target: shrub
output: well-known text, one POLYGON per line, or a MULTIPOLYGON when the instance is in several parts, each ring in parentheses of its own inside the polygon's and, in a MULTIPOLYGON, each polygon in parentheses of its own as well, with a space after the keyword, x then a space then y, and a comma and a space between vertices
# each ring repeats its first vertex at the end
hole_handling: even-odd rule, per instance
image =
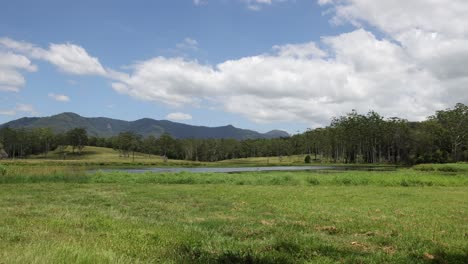
POLYGON ((311 163, 311 159, 310 155, 307 155, 304 160, 305 163, 311 163))

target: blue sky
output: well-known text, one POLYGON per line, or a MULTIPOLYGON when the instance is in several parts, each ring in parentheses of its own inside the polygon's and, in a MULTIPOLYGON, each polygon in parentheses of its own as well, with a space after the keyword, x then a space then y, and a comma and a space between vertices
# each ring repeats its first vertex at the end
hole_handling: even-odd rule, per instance
POLYGON ((440 108, 449 107, 457 101, 466 102, 467 72, 457 68, 468 53, 464 45, 468 38, 465 29, 444 24, 445 15, 455 24, 466 22, 459 10, 467 7, 463 1, 433 1, 433 8, 446 8, 449 14, 432 14, 422 0, 417 0, 409 8, 405 1, 327 0, 289 0, 123 1, 110 0, 94 1, 32 1, 17 0, 4 2, 0 11, 0 73, 0 124, 23 116, 47 116, 67 111, 90 117, 101 116, 130 120, 142 118, 167 119, 196 125, 217 126, 231 124, 264 132, 278 128, 292 133, 327 124, 331 117, 356 109, 363 112, 374 109, 387 116, 396 115, 418 121, 440 108), (401 17, 397 22, 390 18, 397 14, 401 17))

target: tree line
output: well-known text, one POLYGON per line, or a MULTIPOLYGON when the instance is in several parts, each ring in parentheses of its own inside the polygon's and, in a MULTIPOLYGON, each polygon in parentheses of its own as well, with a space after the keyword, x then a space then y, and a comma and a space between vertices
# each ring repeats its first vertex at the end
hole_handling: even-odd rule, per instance
POLYGON ((32 155, 42 155, 46 158, 50 151, 58 150, 60 152, 64 152, 65 148, 71 145, 72 152, 80 153, 88 141, 88 136, 86 130, 82 128, 71 129, 65 133, 55 133, 49 128, 43 128, 25 129, 27 128, 15 129, 7 127, 0 129, 0 148, 9 158, 26 158, 32 155))
POLYGON ((462 161, 468 161, 468 107, 460 103, 451 108, 438 111, 423 122, 412 122, 396 117, 386 118, 373 111, 363 114, 353 111, 343 116, 333 118, 330 125, 322 128, 310 129, 303 133, 286 138, 237 140, 233 139, 175 139, 166 133, 157 138, 153 136, 143 137, 132 131, 123 132, 116 136, 107 138, 88 136, 85 129, 81 128, 72 129, 65 133, 53 133, 51 129, 44 128, 34 129, 20 129, 4 128, 0 129, 0 147, 11 158, 27 157, 31 155, 42 155, 46 157, 51 150, 57 150, 64 153, 67 146, 71 146, 72 152, 80 153, 85 145, 113 148, 118 151, 122 157, 133 157, 136 152, 176 159, 198 161, 216 161, 236 158, 286 156, 307 154, 307 161, 349 163, 382 163, 405 164, 434 162, 438 163, 462 161))

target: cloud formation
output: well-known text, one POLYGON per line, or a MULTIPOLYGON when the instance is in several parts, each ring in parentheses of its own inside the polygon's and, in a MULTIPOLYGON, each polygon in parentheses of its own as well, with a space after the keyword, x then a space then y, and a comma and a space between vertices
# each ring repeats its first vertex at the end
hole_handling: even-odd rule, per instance
POLYGON ((19 103, 12 109, 0 109, 0 115, 14 116, 18 114, 19 113, 25 113, 29 114, 36 115, 37 113, 32 105, 19 103))
MULTIPOLYGON (((372 109, 388 116, 400 116, 415 120, 423 119, 435 110, 450 106, 458 101, 467 102, 468 70, 464 65, 468 58, 468 28, 463 26, 468 24, 468 2, 460 0, 448 1, 358 0, 320 0, 319 4, 332 8, 334 23, 350 23, 358 27, 354 31, 334 36, 323 37, 320 44, 315 42, 274 46, 272 52, 223 62, 217 65, 205 65, 193 60, 159 57, 135 64, 129 77, 113 84, 115 90, 143 100, 150 100, 173 105, 196 104, 217 101, 224 110, 242 115, 257 122, 286 121, 303 121, 313 125, 325 124, 333 116, 343 114, 353 109, 364 111, 372 109), (368 25, 377 28, 384 34, 385 38, 378 38, 368 30, 368 25)), ((255 4, 271 4, 271 1, 246 1, 255 4)))
POLYGON ((48 50, 44 53, 42 58, 46 60, 53 64, 59 69, 65 72, 78 75, 106 75, 106 72, 100 63, 98 59, 89 55, 84 48, 73 44, 68 43, 66 44, 51 44, 48 50))
POLYGON ((265 6, 270 5, 277 2, 285 2, 289 0, 240 0, 243 2, 247 5, 247 8, 254 11, 258 11, 262 9, 265 6))
POLYGON ((193 117, 189 114, 179 112, 175 112, 167 115, 166 118, 169 120, 180 121, 191 120, 192 118, 193 117))
MULTIPOLYGON (((0 84, 5 83, 13 87, 20 87, 25 83, 19 70, 34 71, 35 67, 28 59, 42 59, 50 62, 63 71, 73 74, 86 74, 103 76, 111 80, 113 90, 141 100, 162 103, 176 107, 186 105, 215 107, 231 113, 240 114, 255 122, 298 121, 314 126, 327 124, 331 117, 344 114, 352 109, 363 112, 372 109, 386 116, 398 116, 414 120, 423 119, 438 109, 452 106, 457 102, 468 103, 468 68, 465 64, 468 59, 468 26, 468 2, 461 0, 446 1, 404 0, 318 0, 319 4, 330 9, 332 16, 331 21, 336 24, 351 23, 357 28, 353 31, 333 36, 323 36, 320 41, 296 44, 278 45, 263 54, 225 61, 215 65, 207 65, 191 59, 176 57, 157 57, 135 63, 122 72, 104 68, 97 58, 90 56, 82 47, 71 44, 51 44, 47 50, 30 44, 7 39, 0 39, 0 46, 8 48, 1 56, 19 56, 0 64, 0 84), (17 78, 7 79, 1 75, 7 69, 17 73, 17 78), (378 30, 379 34, 372 33, 369 28, 378 30)), ((198 47, 198 42, 186 38, 181 47, 198 47)), ((269 5, 275 1, 245 1, 251 4, 269 5)), ((182 113, 174 113, 173 119, 184 117, 182 113)))
POLYGON ((185 50, 198 50, 198 41, 194 39, 187 37, 180 43, 176 44, 176 46, 178 49, 185 50))
POLYGON ((50 44, 48 49, 44 49, 36 46, 30 43, 17 41, 7 38, 0 38, 0 46, 11 51, 16 52, 33 59, 45 60, 56 66, 61 71, 72 74, 81 75, 98 75, 105 76, 107 72, 97 58, 90 56, 85 49, 80 46, 71 43, 59 44, 50 44))
MULTIPOLYGON (((238 0, 241 2, 245 4, 248 9, 253 11, 257 11, 261 10, 264 6, 270 5, 277 2, 282 2, 291 1, 289 0, 238 0)), ((208 0, 193 0, 194 5, 201 6, 199 5, 204 5, 208 3, 208 0)))
POLYGON ((437 32, 446 35, 450 37, 466 35, 468 32, 466 25, 466 15, 468 11, 468 3, 464 0, 413 0, 409 1, 403 0, 381 0, 377 1, 371 0, 318 0, 319 4, 326 7, 331 7, 334 14, 332 21, 337 24, 350 22, 357 27, 366 27, 366 23, 394 36, 416 29, 426 32, 437 32))
POLYGON ((322 44, 326 45, 331 54, 319 49, 315 43, 308 43, 296 45, 275 46, 271 54, 265 54, 228 61, 212 66, 181 58, 167 58, 159 57, 135 64, 129 78, 113 83, 113 88, 117 91, 140 99, 161 102, 171 105, 179 106, 187 104, 198 105, 204 100, 219 102, 222 108, 228 112, 237 113, 257 122, 286 121, 302 121, 317 125, 326 123, 332 116, 356 109, 363 111, 374 109, 386 115, 398 115, 414 119, 422 119, 434 110, 446 105, 448 98, 439 97, 445 86, 428 69, 422 68, 408 57, 404 48, 388 40, 379 40, 370 32, 360 29, 355 31, 337 36, 322 38, 322 44))
POLYGON ((60 94, 50 93, 49 92, 48 97, 53 99, 54 100, 61 102, 69 102, 70 100, 70 98, 68 96, 60 94))
POLYGON ((37 70, 37 67, 31 63, 31 61, 27 57, 17 54, 10 52, 2 52, 0 48, 0 91, 12 91, 17 92, 24 85, 26 81, 22 74, 22 71, 26 71, 33 72, 37 70))
POLYGON ((365 27, 369 25, 378 29, 405 52, 406 58, 414 64, 417 68, 426 70, 441 87, 439 91, 443 101, 453 103, 454 97, 461 102, 468 102, 468 93, 462 91, 468 86, 468 69, 465 64, 468 59, 468 27, 464 26, 468 24, 468 2, 464 0, 433 0, 429 1, 423 0, 414 0, 410 1, 400 0, 383 0, 379 1, 365 0, 320 0, 319 4, 331 7, 334 13, 333 22, 338 24, 343 23, 351 23, 358 27, 365 27))

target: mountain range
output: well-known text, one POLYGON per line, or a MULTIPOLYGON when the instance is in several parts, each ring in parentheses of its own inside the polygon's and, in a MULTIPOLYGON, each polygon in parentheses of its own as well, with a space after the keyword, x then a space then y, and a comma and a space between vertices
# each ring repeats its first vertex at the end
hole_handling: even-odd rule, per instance
POLYGON ((71 112, 67 112, 47 117, 26 117, 8 122, 0 126, 0 127, 21 128, 31 129, 32 128, 51 128, 55 133, 64 132, 74 128, 85 128, 89 136, 105 137, 109 137, 117 135, 121 132, 132 131, 143 136, 147 136, 151 135, 158 137, 164 133, 169 133, 172 137, 181 139, 188 138, 197 138, 201 139, 214 138, 231 138, 240 140, 247 139, 269 138, 290 137, 287 132, 279 130, 275 130, 265 133, 261 133, 251 130, 237 128, 231 125, 217 127, 195 126, 164 120, 157 120, 145 118, 134 121, 127 121, 102 117, 87 118, 71 112))

